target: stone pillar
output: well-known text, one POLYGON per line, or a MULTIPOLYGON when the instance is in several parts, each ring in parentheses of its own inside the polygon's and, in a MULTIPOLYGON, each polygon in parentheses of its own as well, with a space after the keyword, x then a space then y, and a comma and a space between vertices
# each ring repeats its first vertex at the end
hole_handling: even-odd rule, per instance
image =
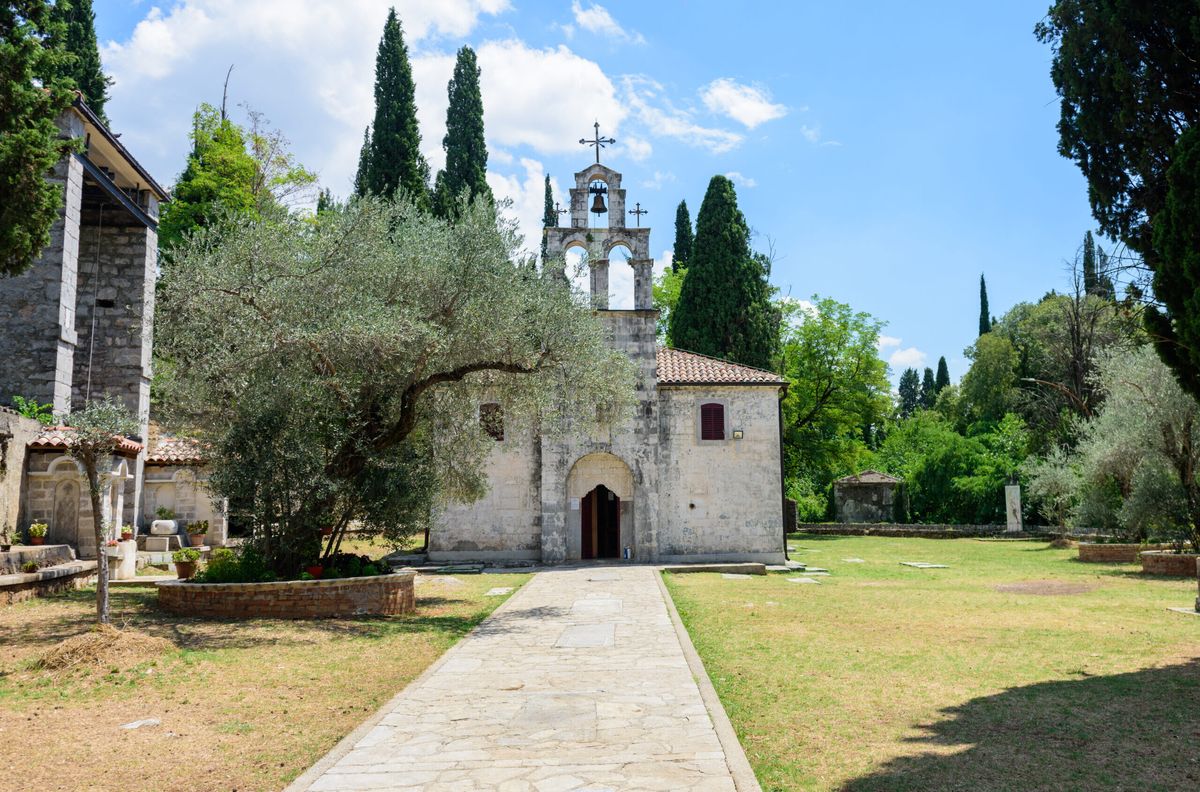
POLYGON ((606 257, 602 259, 589 259, 591 296, 592 300, 592 306, 597 309, 609 309, 609 261, 606 257))
POLYGON ((630 259, 629 263, 634 268, 634 308, 640 310, 650 310, 653 306, 653 297, 652 292, 654 259, 630 259))
POLYGON ((1007 526, 1007 532, 1019 532, 1023 530, 1021 511, 1020 490, 1020 486, 1016 484, 1010 484, 1005 486, 1005 491, 1007 526))

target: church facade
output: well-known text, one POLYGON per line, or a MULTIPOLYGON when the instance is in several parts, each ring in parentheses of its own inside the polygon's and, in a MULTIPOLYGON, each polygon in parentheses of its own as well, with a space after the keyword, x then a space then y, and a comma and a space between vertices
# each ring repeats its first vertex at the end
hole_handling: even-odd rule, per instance
MULTIPOLYGON (((637 370, 635 415, 620 424, 562 436, 492 432, 497 444, 488 461, 488 492, 479 502, 447 505, 437 517, 428 549, 431 560, 533 560, 551 564, 600 557, 663 563, 694 561, 755 561, 780 564, 784 559, 784 502, 782 482, 780 401, 786 382, 773 373, 657 345, 648 227, 628 227, 621 174, 600 163, 575 174, 567 226, 544 229, 549 261, 576 247, 586 249, 593 308, 610 333, 611 343, 631 358, 637 370), (631 254, 625 262, 613 260, 611 266, 632 266, 634 289, 633 309, 609 309, 609 255, 622 246, 631 254), (592 208, 602 208, 607 195, 608 227, 588 227, 592 208)), ((502 415, 501 405, 481 405, 481 415, 493 409, 502 415)))

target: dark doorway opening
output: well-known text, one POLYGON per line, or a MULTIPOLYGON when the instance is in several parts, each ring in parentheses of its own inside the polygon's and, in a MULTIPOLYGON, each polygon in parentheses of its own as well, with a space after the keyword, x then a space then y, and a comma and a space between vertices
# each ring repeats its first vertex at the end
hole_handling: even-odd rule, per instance
POLYGON ((605 486, 600 485, 583 497, 581 505, 581 530, 582 536, 581 559, 620 558, 620 498, 605 486))

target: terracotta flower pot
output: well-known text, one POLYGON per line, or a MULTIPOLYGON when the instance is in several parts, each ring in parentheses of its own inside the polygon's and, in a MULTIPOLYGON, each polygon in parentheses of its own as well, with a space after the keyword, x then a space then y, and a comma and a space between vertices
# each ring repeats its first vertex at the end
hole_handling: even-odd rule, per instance
POLYGON ((174 561, 178 579, 185 580, 192 578, 196 574, 197 562, 193 561, 174 561))
POLYGON ((318 564, 319 565, 312 565, 307 567, 305 571, 315 579, 320 579, 323 574, 323 566, 318 564))
POLYGON ((198 547, 204 545, 206 534, 195 534, 193 535, 189 534, 189 546, 198 547))
POLYGON ((133 534, 130 532, 121 532, 121 541, 129 541, 133 538, 133 534))
POLYGON ((30 536, 30 545, 44 545, 45 541, 45 536, 30 536))

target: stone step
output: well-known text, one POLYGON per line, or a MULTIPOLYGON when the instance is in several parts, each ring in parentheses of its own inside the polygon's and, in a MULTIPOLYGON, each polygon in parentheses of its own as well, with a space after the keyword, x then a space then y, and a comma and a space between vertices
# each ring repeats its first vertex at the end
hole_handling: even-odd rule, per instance
POLYGON ((765 564, 752 562, 738 563, 712 563, 674 564, 661 567, 662 571, 675 574, 709 572, 732 574, 764 575, 768 572, 765 564))

